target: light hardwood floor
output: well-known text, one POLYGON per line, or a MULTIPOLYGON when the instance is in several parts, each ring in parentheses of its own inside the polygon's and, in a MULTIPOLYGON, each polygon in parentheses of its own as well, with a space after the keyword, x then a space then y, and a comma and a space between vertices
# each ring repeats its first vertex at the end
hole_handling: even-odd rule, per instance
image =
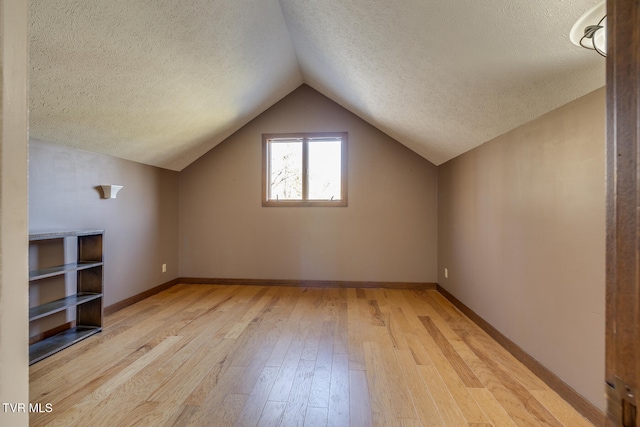
POLYGON ((52 405, 52 413, 31 413, 31 426, 272 426, 521 426, 582 426, 591 425, 553 391, 435 291, 200 285, 178 285, 106 317, 104 331, 30 367, 30 402, 52 405))

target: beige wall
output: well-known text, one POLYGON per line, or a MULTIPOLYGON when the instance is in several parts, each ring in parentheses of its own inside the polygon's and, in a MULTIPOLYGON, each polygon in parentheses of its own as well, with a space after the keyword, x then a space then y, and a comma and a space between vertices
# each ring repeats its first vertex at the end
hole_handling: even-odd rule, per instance
MULTIPOLYGON (((27 279, 27 151, 28 123, 27 110, 28 42, 28 2, 21 0, 0 0, 0 110, 1 114, 0 121, 0 403, 28 404, 28 308, 27 279)), ((3 405, 0 409, 0 426, 28 426, 28 414, 7 412, 3 405)))
MULTIPOLYGON (((302 86, 179 174, 106 156, 78 151, 34 140, 30 148, 30 228, 99 227, 106 229, 106 302, 107 306, 177 277, 436 282, 440 284, 601 409, 605 409, 601 383, 604 376, 604 89, 593 93, 514 130, 437 168, 309 87, 302 86), (349 131, 349 206, 345 208, 262 208, 261 203, 261 133, 349 131), (102 200, 94 186, 103 183, 123 184, 124 188, 115 200, 102 200), (167 263, 170 271, 162 275, 160 264, 167 263)), ((0 356, 19 354, 6 348, 5 335, 0 342, 0 356)))
POLYGON ((437 172, 435 166, 304 84, 180 173, 180 275, 188 277, 225 278, 430 282, 436 281, 437 217, 437 172), (349 206, 345 208, 266 208, 261 206, 262 133, 299 132, 315 132, 320 131, 349 131, 349 206))
POLYGON ((29 227, 30 231, 87 228, 105 228, 105 266, 104 270, 105 284, 104 306, 108 306, 178 277, 178 173, 109 156, 81 151, 62 146, 31 139, 29 146, 29 227), (94 187, 103 184, 116 184, 124 186, 115 199, 103 199, 99 190, 94 187), (162 273, 161 265, 167 263, 167 273, 162 273))
POLYGON ((604 364, 605 220, 605 129, 605 90, 601 89, 534 120, 439 167, 438 282, 446 289, 601 409, 605 407, 603 392, 604 364), (444 278, 444 267, 449 269, 449 278, 444 278))

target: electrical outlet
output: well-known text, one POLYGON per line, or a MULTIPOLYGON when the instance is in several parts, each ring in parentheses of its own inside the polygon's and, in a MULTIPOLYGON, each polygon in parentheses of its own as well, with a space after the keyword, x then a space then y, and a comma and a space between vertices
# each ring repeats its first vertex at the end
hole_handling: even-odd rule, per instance
POLYGON ((167 269, 167 265, 166 264, 162 264, 162 273, 166 273, 167 269))
POLYGON ((445 278, 448 278, 448 268, 444 268, 444 274, 445 278))

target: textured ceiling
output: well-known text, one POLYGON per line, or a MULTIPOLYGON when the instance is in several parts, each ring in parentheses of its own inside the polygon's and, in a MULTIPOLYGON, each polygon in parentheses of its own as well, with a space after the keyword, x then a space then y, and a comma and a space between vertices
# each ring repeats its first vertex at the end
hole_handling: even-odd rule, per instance
POLYGON ((568 35, 573 23, 599 0, 495 0, 469 1, 435 0, 373 1, 369 0, 92 0, 31 0, 30 133, 32 137, 179 171, 300 85, 306 83, 437 165, 605 84, 605 62, 599 55, 572 45, 568 35))

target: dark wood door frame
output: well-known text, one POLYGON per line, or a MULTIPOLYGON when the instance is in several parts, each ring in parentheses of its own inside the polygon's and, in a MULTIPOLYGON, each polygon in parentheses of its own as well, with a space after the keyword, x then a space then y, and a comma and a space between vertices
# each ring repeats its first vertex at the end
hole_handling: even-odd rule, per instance
POLYGON ((608 37, 607 71, 607 190, 606 293, 606 354, 607 426, 640 426, 640 419, 637 415, 640 372, 640 257, 639 253, 640 233, 639 203, 640 199, 640 163, 639 158, 640 148, 640 0, 608 0, 607 5, 608 37))

